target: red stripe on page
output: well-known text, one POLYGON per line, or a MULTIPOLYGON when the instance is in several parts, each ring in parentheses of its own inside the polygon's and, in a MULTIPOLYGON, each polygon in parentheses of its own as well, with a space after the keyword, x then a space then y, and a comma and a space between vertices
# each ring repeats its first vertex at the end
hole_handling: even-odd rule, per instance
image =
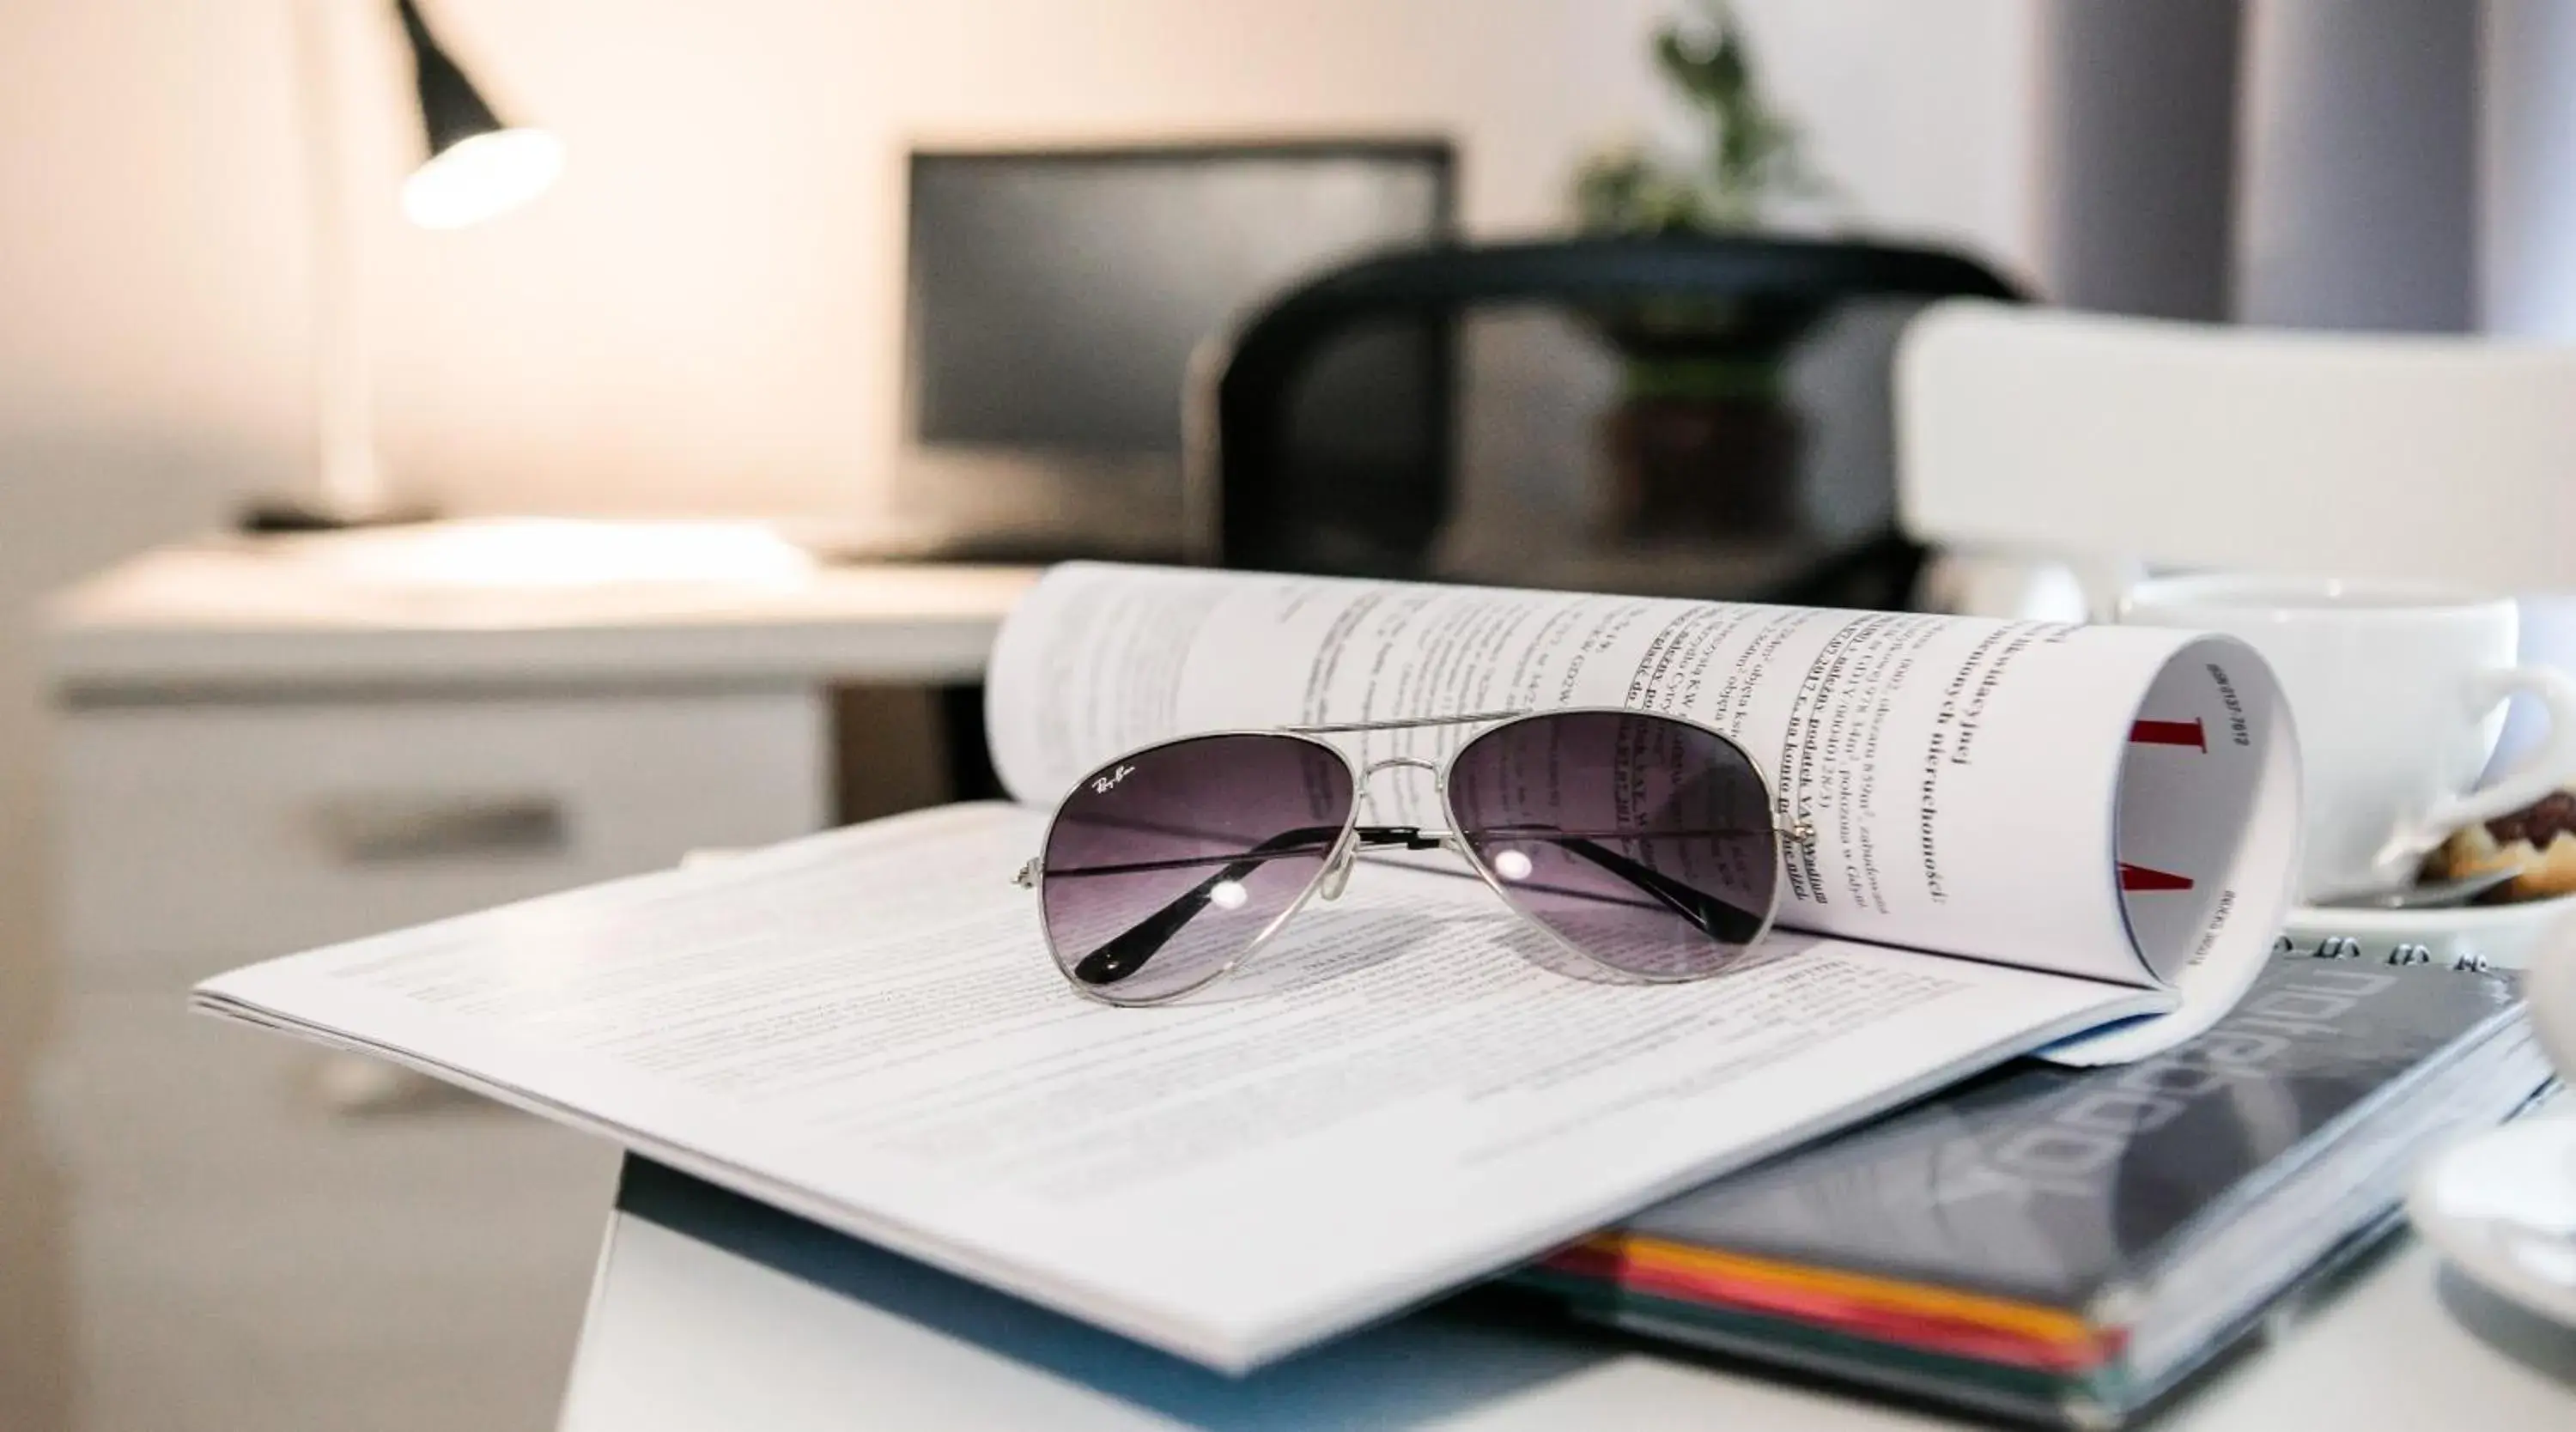
POLYGON ((2118 867, 2120 889, 2125 892, 2137 891, 2160 892, 2187 891, 2193 888, 2194 882, 2189 877, 2122 862, 2118 867))
POLYGON ((2186 746, 2205 752, 2207 748, 2202 720, 2196 718, 2189 721, 2175 721, 2143 719, 2134 721, 2129 738, 2131 744, 2186 746))

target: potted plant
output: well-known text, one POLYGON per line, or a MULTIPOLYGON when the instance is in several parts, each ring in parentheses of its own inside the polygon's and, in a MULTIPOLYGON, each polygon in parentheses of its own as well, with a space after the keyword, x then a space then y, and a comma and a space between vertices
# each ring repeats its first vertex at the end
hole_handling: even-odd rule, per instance
MULTIPOLYGON (((1799 424, 1781 399, 1782 374, 1787 351, 1818 315, 1815 304, 1791 295, 1756 295, 1737 300, 1670 299, 1595 310, 1588 317, 1622 358, 1623 390, 1604 427, 1613 480, 1609 525, 1614 536, 1775 536, 1793 526, 1799 424)), ((1761 228, 1787 201, 1824 195, 1830 188, 1807 162, 1800 130, 1766 95, 1730 0, 1700 0, 1657 28, 1652 45, 1656 70, 1687 106, 1702 137, 1699 154, 1671 157, 1631 143, 1600 151, 1581 166, 1573 187, 1578 223, 1586 233, 1640 236, 1740 233, 1761 228)))

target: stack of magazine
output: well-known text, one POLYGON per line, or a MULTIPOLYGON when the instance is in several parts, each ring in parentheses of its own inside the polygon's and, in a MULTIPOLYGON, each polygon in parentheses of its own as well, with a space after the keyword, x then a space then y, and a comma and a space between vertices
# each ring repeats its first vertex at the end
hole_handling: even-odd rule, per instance
MULTIPOLYGON (((384 1057, 604 1136, 682 1172, 1207 1365, 1241 1373, 1512 1268, 1642 1208, 2035 1051, 2062 1065, 2113 1065, 2180 1045, 2224 1018, 2259 974, 2287 903, 2297 840, 2295 738, 2265 666, 2241 643, 2197 633, 1077 564, 1049 572, 1004 624, 988 670, 987 739, 1011 801, 952 805, 277 960, 216 979, 196 994, 206 1011, 384 1057), (1264 943, 1222 988, 1159 1008, 1114 1008, 1083 996, 1049 955, 1036 894, 1013 880, 1045 843, 1053 803, 1144 743, 1200 732, 1570 707, 1621 707, 1679 715, 1727 734, 1764 768, 1779 825, 1805 832, 1783 856, 1778 938, 1724 977, 1668 985, 1577 977, 1466 869, 1371 865, 1264 943)), ((1421 777, 1465 737, 1449 724, 1341 734, 1364 768, 1371 820, 1436 830, 1449 824, 1435 783, 1421 777)))
MULTIPOLYGON (((1010 801, 916 812, 688 869, 640 876, 233 971, 196 992, 207 1012, 387 1058, 608 1138, 680 1172, 1213 1368, 1243 1374, 1634 1219, 1531 1274, 1593 1314, 1672 1335, 2050 1416, 2132 1407, 2190 1366, 2289 1280, 2388 1217, 2402 1169, 2435 1129, 2503 1117, 2541 1082, 2506 985, 2481 974, 2273 956, 2297 850, 2297 743, 2266 667, 2241 642, 2193 633, 1075 564, 1048 574, 1006 623, 990 662, 986 727, 1010 801), (1052 803, 1143 743, 1199 732, 1587 706, 1662 711, 1727 733, 1761 766, 1785 830, 1780 930, 1761 958, 1713 979, 1661 985, 1570 976, 1464 871, 1370 864, 1336 901, 1284 926, 1221 991, 1158 1008, 1109 1008, 1067 986, 1015 874, 1043 847, 1052 803)), ((1447 725, 1345 734, 1377 821, 1443 828, 1433 770, 1462 736, 1447 725)))
POLYGON ((2549 1088, 2548 1064, 2528 1033, 2510 977, 2426 965, 2390 967, 2284 949, 2229 1018, 2185 1046, 2130 1066, 2078 1072, 2028 1063, 2004 1068, 1841 1137, 1711 1184, 1557 1254, 1514 1279, 1588 1320, 1987 1411, 2080 1427, 2114 1426, 2164 1395, 2254 1327, 2294 1289, 2326 1278, 2394 1227, 2406 1174, 2434 1142, 2511 1117, 2549 1088))

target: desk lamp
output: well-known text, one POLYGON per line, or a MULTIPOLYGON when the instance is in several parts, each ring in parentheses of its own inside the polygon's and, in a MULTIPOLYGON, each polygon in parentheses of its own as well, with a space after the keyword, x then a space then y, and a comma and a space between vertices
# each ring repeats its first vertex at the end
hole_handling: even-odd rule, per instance
MULTIPOLYGON (((244 526, 253 531, 315 530, 394 520, 377 462, 373 435, 369 332, 356 257, 366 226, 348 197, 341 145, 340 70, 331 43, 335 13, 350 0, 298 0, 308 108, 307 129, 315 261, 315 378, 320 472, 311 502, 261 503, 244 516, 244 526)), ((552 185, 563 167, 563 145, 550 131, 506 124, 432 31, 417 0, 395 0, 394 9, 414 60, 413 79, 425 140, 425 158, 401 186, 400 208, 413 225, 432 230, 460 229, 493 218, 532 201, 552 185)))

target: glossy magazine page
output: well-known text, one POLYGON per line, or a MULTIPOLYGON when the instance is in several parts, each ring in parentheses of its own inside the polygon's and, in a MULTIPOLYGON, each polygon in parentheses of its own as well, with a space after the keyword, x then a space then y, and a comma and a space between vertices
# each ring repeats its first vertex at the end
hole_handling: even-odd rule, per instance
POLYGON ((2077 1073, 2030 1064, 2008 1067, 1849 1134, 1708 1186, 1555 1256, 1520 1279, 1583 1313, 1646 1333, 1956 1401, 2054 1420, 2082 1407, 2097 1419, 2124 1415, 2222 1346, 2287 1287, 2314 1280, 2391 1227, 2398 1179, 2429 1137, 2509 1116, 2548 1081, 2507 979, 2434 966, 2393 967, 2288 954, 2271 962, 2238 1012, 2189 1046, 2125 1069, 2077 1073))
POLYGON ((2024 1064, 1995 1072, 1879 1123, 1670 1202, 1631 1221, 1625 1230, 1642 1237, 1804 1264, 1818 1264, 2079 1310, 2112 1279, 2134 1279, 2167 1254, 2167 1239, 2404 1072, 2516 1007, 2507 981, 2430 966, 2393 967, 2289 957, 2272 960, 2252 992, 2216 1029, 2176 1051, 2115 1070, 2076 1072, 2024 1064))

